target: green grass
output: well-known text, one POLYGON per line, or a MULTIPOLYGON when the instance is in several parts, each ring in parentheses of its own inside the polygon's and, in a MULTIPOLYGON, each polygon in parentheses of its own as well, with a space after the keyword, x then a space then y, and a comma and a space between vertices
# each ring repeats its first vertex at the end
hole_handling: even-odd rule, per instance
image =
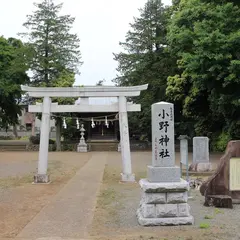
POLYGON ((201 223, 200 223, 199 227, 202 229, 207 229, 211 226, 209 225, 211 224, 203 222, 201 223))
POLYGON ((0 178, 0 188, 4 188, 17 187, 27 183, 32 183, 33 181, 33 173, 29 174, 23 176, 9 177, 4 178, 0 178))
POLYGON ((204 219, 213 219, 213 216, 207 215, 205 215, 204 219))
POLYGON ((214 211, 215 214, 224 213, 224 211, 219 209, 220 208, 215 208, 214 211))
POLYGON ((216 214, 224 213, 224 211, 217 208, 215 208, 214 211, 215 215, 216 214))
POLYGON ((99 202, 102 207, 106 207, 111 204, 111 203, 117 199, 117 194, 115 190, 110 188, 111 189, 106 188, 108 189, 105 189, 100 193, 99 198, 99 202))

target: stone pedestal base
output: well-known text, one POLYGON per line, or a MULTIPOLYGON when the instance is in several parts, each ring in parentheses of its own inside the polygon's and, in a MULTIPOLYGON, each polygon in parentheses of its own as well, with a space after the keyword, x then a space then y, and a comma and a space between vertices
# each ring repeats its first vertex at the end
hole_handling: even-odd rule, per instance
POLYGON ((34 183, 37 183, 35 184, 40 183, 49 183, 50 182, 50 178, 49 175, 45 174, 36 174, 34 177, 34 183))
POLYGON ((77 151, 80 152, 87 152, 88 151, 87 148, 87 144, 78 144, 77 151))
POLYGON ((135 182, 135 174, 127 174, 121 173, 122 179, 121 181, 124 182, 135 182))
POLYGON ((220 208, 228 208, 232 209, 233 207, 232 203, 232 199, 231 196, 223 195, 209 195, 205 197, 205 201, 204 206, 212 206, 220 208))
POLYGON ((188 183, 182 179, 178 182, 166 183, 155 183, 149 182, 146 178, 139 181, 142 191, 142 196, 139 208, 137 212, 137 216, 139 224, 143 226, 155 226, 178 225, 189 225, 193 224, 194 220, 190 213, 190 207, 187 202, 188 200, 188 196, 187 192, 189 188, 188 183))
POLYGON ((192 163, 189 168, 189 171, 202 172, 207 172, 212 171, 212 164, 210 163, 192 163))

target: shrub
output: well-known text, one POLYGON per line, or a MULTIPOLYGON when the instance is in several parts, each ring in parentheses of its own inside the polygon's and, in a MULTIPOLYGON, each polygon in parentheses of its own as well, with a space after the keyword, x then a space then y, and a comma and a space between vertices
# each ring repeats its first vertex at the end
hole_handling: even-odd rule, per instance
POLYGON ((15 138, 12 136, 0 136, 0 140, 13 140, 15 138))
MULTIPOLYGON (((31 136, 29 139, 30 143, 34 144, 35 145, 41 144, 40 143, 40 136, 31 136)), ((55 144, 55 141, 51 139, 49 139, 49 144, 55 144)))
POLYGON ((219 152, 224 152, 227 146, 227 144, 231 139, 231 137, 229 133, 227 132, 222 132, 213 140, 212 147, 213 145, 213 150, 219 152))

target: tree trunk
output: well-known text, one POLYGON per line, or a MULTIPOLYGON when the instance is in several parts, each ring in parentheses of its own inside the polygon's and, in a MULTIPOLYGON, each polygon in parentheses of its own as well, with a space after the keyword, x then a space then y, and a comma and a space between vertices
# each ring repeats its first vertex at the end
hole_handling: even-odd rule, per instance
POLYGON ((15 138, 19 138, 18 137, 17 125, 15 123, 13 126, 13 133, 15 137, 15 138))
POLYGON ((33 120, 32 123, 32 131, 31 135, 34 136, 35 136, 35 120, 33 120))
POLYGON ((57 118, 56 121, 56 151, 61 151, 61 118, 57 118))

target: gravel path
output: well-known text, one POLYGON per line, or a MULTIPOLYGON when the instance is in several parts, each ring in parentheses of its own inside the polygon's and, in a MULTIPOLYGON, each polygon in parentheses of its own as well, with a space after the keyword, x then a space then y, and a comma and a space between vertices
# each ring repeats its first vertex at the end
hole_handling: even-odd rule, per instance
MULTIPOLYGON (((93 224, 91 231, 92 237, 98 239, 122 239, 126 240, 141 239, 190 240, 235 240, 240 239, 240 205, 234 205, 234 209, 222 209, 208 208, 203 206, 204 199, 197 190, 192 190, 191 193, 192 198, 189 202, 191 209, 191 213, 194 217, 196 223, 192 226, 162 227, 142 227, 137 224, 136 213, 140 199, 140 188, 138 184, 119 184, 119 171, 121 171, 120 157, 112 156, 108 161, 108 165, 105 170, 104 181, 98 200, 98 203, 93 224), (205 227, 200 229, 200 226, 205 227)), ((151 161, 151 153, 132 153, 133 165, 136 175, 137 180, 146 176, 146 167, 151 161)), ((215 166, 219 156, 215 155, 211 158, 215 160, 215 166)))

